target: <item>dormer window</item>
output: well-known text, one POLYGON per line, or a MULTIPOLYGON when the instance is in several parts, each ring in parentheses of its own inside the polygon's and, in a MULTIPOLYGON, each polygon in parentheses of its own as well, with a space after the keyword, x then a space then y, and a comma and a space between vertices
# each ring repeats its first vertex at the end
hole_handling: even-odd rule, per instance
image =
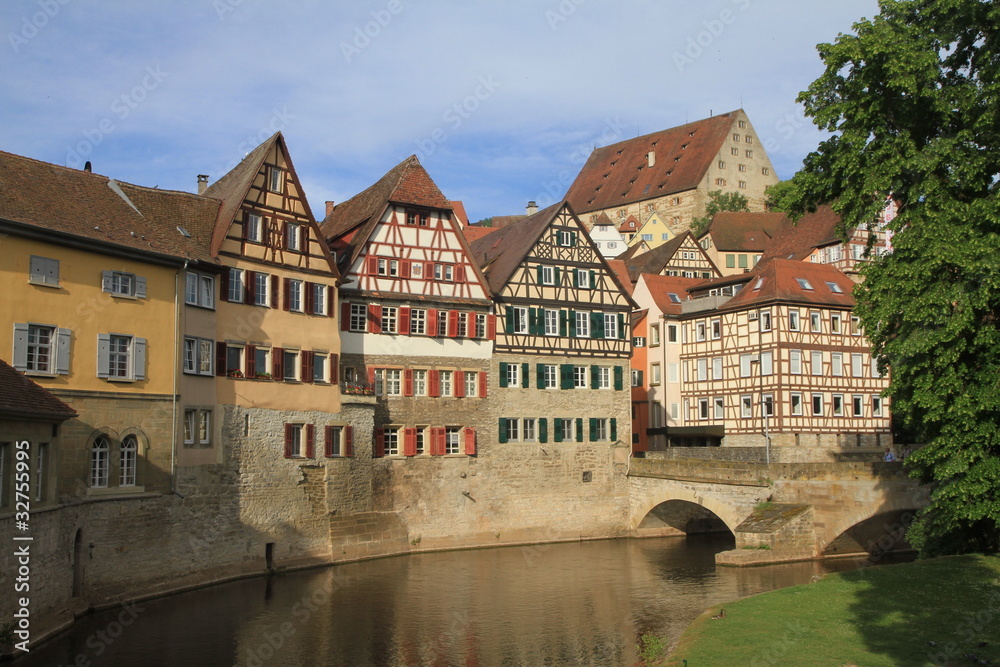
POLYGON ((800 278, 796 278, 796 282, 797 282, 801 289, 806 290, 812 291, 814 289, 811 284, 807 279, 800 278))
POLYGON ((827 280, 826 284, 831 291, 832 292, 838 294, 843 294, 842 288, 836 282, 828 281, 827 280))

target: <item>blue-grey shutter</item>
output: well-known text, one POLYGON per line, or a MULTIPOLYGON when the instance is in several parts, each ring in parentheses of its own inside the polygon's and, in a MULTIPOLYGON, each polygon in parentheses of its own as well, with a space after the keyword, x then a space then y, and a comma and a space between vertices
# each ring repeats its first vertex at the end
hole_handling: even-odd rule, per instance
POLYGON ((24 323, 14 323, 14 329, 13 352, 13 365, 15 369, 23 372, 27 370, 27 352, 28 324, 24 323))
POLYGON ((102 291, 108 293, 112 292, 112 283, 113 271, 102 271, 102 291))
POLYGON ((547 418, 540 418, 538 421, 538 439, 540 443, 547 443, 547 418))
POLYGON ((146 277, 135 276, 135 296, 138 298, 146 298, 146 277))
POLYGON ((109 378, 110 356, 110 334, 98 334, 97 361, 97 377, 102 378, 109 378))
POLYGON ((70 363, 71 330, 58 327, 57 331, 56 352, 56 364, 55 373, 64 375, 69 373, 70 363))
POLYGON ((146 380, 146 375, 145 369, 146 367, 146 339, 137 337, 133 339, 133 376, 135 380, 146 380))

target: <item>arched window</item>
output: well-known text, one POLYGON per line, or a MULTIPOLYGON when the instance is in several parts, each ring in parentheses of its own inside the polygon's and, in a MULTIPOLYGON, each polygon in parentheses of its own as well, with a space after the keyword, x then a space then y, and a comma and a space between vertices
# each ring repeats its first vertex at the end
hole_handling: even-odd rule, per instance
POLYGON ((90 487, 95 488, 104 488, 108 487, 110 444, 106 437, 100 436, 94 442, 91 450, 90 459, 90 487))
POLYGON ((120 451, 120 477, 119 486, 123 487, 136 485, 137 455, 138 447, 137 438, 133 435, 128 435, 122 441, 120 451))

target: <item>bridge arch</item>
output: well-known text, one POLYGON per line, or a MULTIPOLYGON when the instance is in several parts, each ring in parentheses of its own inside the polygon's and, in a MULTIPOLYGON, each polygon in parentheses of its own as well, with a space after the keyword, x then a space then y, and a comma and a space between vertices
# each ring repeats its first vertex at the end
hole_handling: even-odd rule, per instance
POLYGON ((737 508, 709 494, 695 492, 689 489, 664 488, 653 494, 647 496, 641 500, 631 518, 631 528, 635 530, 640 529, 650 516, 656 509, 669 503, 683 503, 699 506, 719 519, 731 533, 735 534, 735 530, 745 517, 737 508))
POLYGON ((876 555, 903 548, 908 548, 905 538, 906 532, 919 510, 909 499, 895 499, 887 498, 886 502, 877 507, 854 511, 833 524, 831 528, 817 533, 817 553, 823 555, 834 555, 848 549, 853 545, 876 555))

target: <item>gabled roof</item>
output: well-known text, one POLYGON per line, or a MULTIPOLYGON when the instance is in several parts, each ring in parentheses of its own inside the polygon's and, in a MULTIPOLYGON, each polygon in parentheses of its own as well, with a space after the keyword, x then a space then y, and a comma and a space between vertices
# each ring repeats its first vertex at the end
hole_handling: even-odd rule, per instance
POLYGON ((451 200, 450 202, 456 218, 463 227, 470 225, 470 222, 463 202, 459 200, 451 200))
POLYGON ((45 389, 15 369, 4 361, 0 359, 0 418, 18 420, 62 421, 77 416, 76 411, 45 389))
POLYGON ((766 250, 775 232, 785 219, 785 214, 776 212, 726 212, 718 212, 712 219, 705 233, 711 235, 714 246, 720 251, 761 252, 766 250))
POLYGON ((606 212, 602 212, 598 217, 594 223, 594 226, 601 225, 609 225, 615 227, 614 223, 607 214, 606 212))
POLYGON ((820 206, 815 212, 806 214, 795 223, 785 217, 774 232, 772 240, 763 256, 761 261, 772 258, 803 260, 811 254, 815 248, 839 242, 838 227, 842 220, 830 206, 820 206))
POLYGON ((352 250, 350 254, 348 264, 355 260, 390 203, 409 205, 452 211, 452 204, 441 192, 420 163, 416 155, 411 155, 390 170, 374 184, 360 193, 336 206, 321 224, 322 232, 328 240, 336 239, 354 230, 358 230, 351 240, 352 250))
POLYGON ((649 248, 645 243, 641 241, 632 245, 631 245, 624 251, 615 258, 615 259, 628 263, 636 257, 644 253, 649 252, 649 248))
POLYGON ((490 227, 486 227, 479 225, 468 225, 462 228, 462 233, 468 242, 471 243, 492 233, 498 230, 496 228, 490 227))
POLYGON ((491 227, 495 229, 504 227, 519 222, 528 216, 525 214, 516 214, 512 215, 491 216, 491 227))
POLYGON ((656 247, 635 256, 625 262, 630 277, 633 281, 637 281, 640 274, 659 274, 673 257, 684 241, 689 235, 693 239, 690 232, 686 232, 656 247))
POLYGON ((773 301, 802 302, 819 305, 852 308, 855 303, 852 293, 855 283, 841 271, 832 265, 781 259, 773 259, 761 265, 751 274, 746 274, 750 279, 739 293, 726 303, 726 308, 773 301), (830 283, 839 287, 839 292, 831 288, 830 283))
POLYGON ((634 289, 634 284, 623 261, 616 259, 606 259, 608 265, 623 287, 625 287, 630 295, 631 295, 634 289))
MULTIPOLYGON (((638 278, 645 282, 647 288, 657 307, 664 314, 681 315, 682 302, 688 299, 688 290, 704 282, 705 281, 695 278, 687 278, 676 276, 665 276, 656 274, 644 273, 638 278)), ((640 280, 636 280, 637 286, 640 280)))
POLYGON ((264 160, 280 136, 280 132, 273 135, 245 156, 241 162, 206 189, 203 195, 218 199, 222 201, 212 238, 211 252, 217 255, 225 240, 230 226, 243 203, 250 188, 259 171, 264 160))
POLYGON ((470 248, 474 258, 480 267, 492 292, 498 295, 522 261, 566 203, 559 202, 526 217, 517 222, 501 227, 490 234, 471 243, 470 248))
POLYGON ((188 259, 210 261, 208 238, 219 208, 219 201, 189 193, 149 188, 116 181, 105 176, 52 164, 0 151, 0 220, 33 234, 44 234, 46 238, 85 239, 118 252, 139 252, 168 257, 178 261, 188 259), (190 238, 178 230, 179 225, 191 233, 190 238))
POLYGON ((574 209, 581 213, 617 207, 697 188, 726 140, 738 111, 734 111, 595 149, 566 194, 566 198, 574 209), (649 152, 654 152, 654 166, 648 167, 649 152))
POLYGON ((639 223, 637 219, 634 215, 629 215, 626 219, 621 222, 617 229, 621 232, 636 232, 639 228, 639 223))

